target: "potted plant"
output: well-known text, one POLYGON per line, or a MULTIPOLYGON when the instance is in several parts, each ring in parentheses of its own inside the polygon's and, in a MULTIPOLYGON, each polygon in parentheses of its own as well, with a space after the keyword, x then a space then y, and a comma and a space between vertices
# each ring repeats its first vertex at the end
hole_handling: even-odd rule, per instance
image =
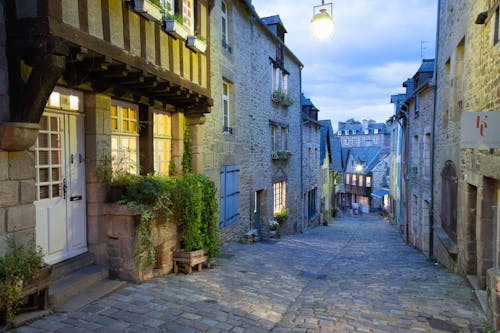
POLYGON ((282 94, 280 90, 274 90, 272 93, 271 99, 273 103, 279 104, 281 102, 282 98, 282 94))
POLYGON ((162 21, 163 13, 162 15, 163 9, 161 3, 157 0, 134 0, 134 10, 147 19, 156 21, 160 22, 162 21))
POLYGON ((107 199, 108 202, 118 202, 125 193, 127 187, 137 176, 132 173, 135 169, 135 164, 132 162, 127 153, 123 153, 120 157, 115 160, 112 160, 110 152, 105 149, 101 154, 97 162, 96 173, 97 178, 106 189, 107 199))
POLYGON ((292 99, 288 93, 282 93, 280 103, 282 106, 287 107, 291 106, 293 104, 293 100, 292 99))
POLYGON ((197 36, 188 36, 188 38, 186 44, 189 48, 196 52, 203 53, 206 51, 207 46, 205 37, 200 35, 195 35, 197 36))
POLYGON ((269 236, 272 238, 280 238, 279 229, 280 226, 278 222, 274 220, 271 220, 268 222, 269 226, 269 236))
POLYGON ((5 322, 8 326, 12 321, 22 302, 25 297, 39 292, 43 292, 42 303, 37 305, 47 309, 48 291, 52 266, 46 266, 43 261, 43 255, 40 248, 31 247, 18 244, 11 238, 7 239, 8 251, 0 260, 0 312, 3 312, 5 322))
POLYGON ((274 216, 274 220, 278 222, 280 226, 284 224, 287 221, 288 217, 288 213, 287 209, 282 209, 282 210, 275 214, 274 216))
MULTIPOLYGON (((184 21, 183 17, 178 15, 166 14, 164 18, 164 28, 166 32, 176 39, 186 40, 188 37, 189 31, 185 25, 184 27, 184 21)), ((168 8, 166 12, 169 12, 168 8)))

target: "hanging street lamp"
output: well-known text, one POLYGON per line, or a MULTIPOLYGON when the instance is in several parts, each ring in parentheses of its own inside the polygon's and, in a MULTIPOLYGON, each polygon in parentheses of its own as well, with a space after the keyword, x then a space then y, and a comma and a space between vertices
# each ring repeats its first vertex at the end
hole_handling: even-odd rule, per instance
POLYGON ((313 35, 315 39, 332 39, 335 25, 332 14, 332 2, 325 4, 323 0, 322 0, 322 4, 313 7, 313 17, 311 23, 313 31, 313 35), (328 7, 330 7, 330 12, 327 11, 328 7))

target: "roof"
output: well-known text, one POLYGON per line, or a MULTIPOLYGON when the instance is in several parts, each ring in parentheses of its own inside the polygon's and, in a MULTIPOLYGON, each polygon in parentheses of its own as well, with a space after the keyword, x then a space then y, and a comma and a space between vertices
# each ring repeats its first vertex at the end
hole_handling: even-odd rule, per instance
POLYGON ((301 107, 308 106, 309 106, 314 110, 319 111, 316 107, 311 101, 308 97, 307 99, 303 93, 301 93, 301 107))
POLYGON ((285 33, 287 32, 282 21, 281 20, 279 15, 272 15, 274 16, 265 17, 261 18, 262 22, 267 25, 271 25, 276 24, 281 26, 285 33))
POLYGON ((366 167, 363 168, 363 174, 371 173, 373 169, 389 152, 389 148, 373 147, 354 147, 352 148, 347 148, 349 156, 353 158, 356 163, 362 164, 366 167))
POLYGON ((421 72, 419 73, 426 72, 433 72, 434 70, 434 59, 423 59, 422 64, 418 70, 417 72, 421 72))

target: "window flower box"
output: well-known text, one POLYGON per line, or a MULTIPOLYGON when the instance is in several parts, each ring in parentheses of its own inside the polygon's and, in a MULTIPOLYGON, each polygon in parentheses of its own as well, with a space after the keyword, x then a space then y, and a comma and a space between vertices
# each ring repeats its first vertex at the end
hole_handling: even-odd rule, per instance
POLYGON ((185 40, 188 38, 189 32, 187 28, 184 25, 173 18, 169 18, 164 21, 164 23, 165 31, 173 37, 177 39, 185 40))
POLYGON ((163 17, 162 10, 162 8, 156 4, 151 1, 147 0, 135 0, 134 3, 134 10, 140 14, 142 16, 150 20, 161 22, 163 17))
POLYGON ((190 49, 196 52, 200 53, 204 53, 206 50, 207 46, 206 41, 201 38, 198 36, 188 36, 186 44, 190 49))
POLYGON ((287 161, 292 154, 290 151, 276 151, 278 152, 273 152, 271 155, 272 160, 283 161, 287 161))

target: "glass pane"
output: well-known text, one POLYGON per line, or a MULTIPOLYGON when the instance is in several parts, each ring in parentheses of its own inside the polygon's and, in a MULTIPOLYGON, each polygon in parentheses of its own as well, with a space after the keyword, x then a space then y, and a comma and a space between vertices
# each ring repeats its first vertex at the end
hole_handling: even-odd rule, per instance
POLYGON ((47 168, 40 168, 39 171, 39 182, 41 183, 50 181, 49 180, 49 169, 47 168))
POLYGON ((39 199, 44 199, 49 198, 49 187, 48 185, 44 185, 39 187, 39 199))
POLYGON ((129 131, 128 122, 129 121, 126 120, 122 121, 122 131, 129 131))
POLYGON ((121 108, 121 113, 123 118, 128 118, 128 113, 129 115, 128 108, 121 108))
POLYGON ((48 134, 46 133, 39 133, 38 138, 38 146, 41 148, 47 148, 48 146, 48 134))
POLYGON ((49 159, 49 152, 47 151, 39 151, 39 157, 38 164, 41 165, 45 165, 50 164, 49 159))
POLYGON ((135 121, 136 117, 136 113, 135 109, 130 109, 129 112, 129 118, 134 119, 135 121))
POLYGON ((60 164, 60 153, 62 152, 58 151, 54 151, 51 153, 52 157, 51 164, 56 165, 60 164))
POLYGON ((115 105, 111 105, 111 116, 116 117, 117 117, 118 113, 117 112, 117 106, 115 105))
POLYGON ((116 151, 118 148, 118 138, 116 137, 112 137, 111 142, 111 146, 112 150, 116 151))
POLYGON ((136 122, 131 121, 130 124, 130 131, 133 132, 137 132, 136 123, 136 122))
POLYGON ((61 196, 60 189, 60 185, 58 184, 54 185, 52 185, 52 197, 57 197, 61 196))
POLYGON ((60 146, 60 138, 59 134, 51 134, 51 147, 54 148, 59 148, 60 146))
POLYGON ((53 131, 59 131, 59 118, 57 117, 51 117, 50 120, 50 130, 53 131))
POLYGON ((61 180, 60 179, 60 169, 58 168, 53 168, 52 171, 52 180, 53 182, 61 180))
POLYGON ((47 116, 42 116, 40 123, 40 129, 42 130, 46 130, 48 129, 48 125, 47 116))

